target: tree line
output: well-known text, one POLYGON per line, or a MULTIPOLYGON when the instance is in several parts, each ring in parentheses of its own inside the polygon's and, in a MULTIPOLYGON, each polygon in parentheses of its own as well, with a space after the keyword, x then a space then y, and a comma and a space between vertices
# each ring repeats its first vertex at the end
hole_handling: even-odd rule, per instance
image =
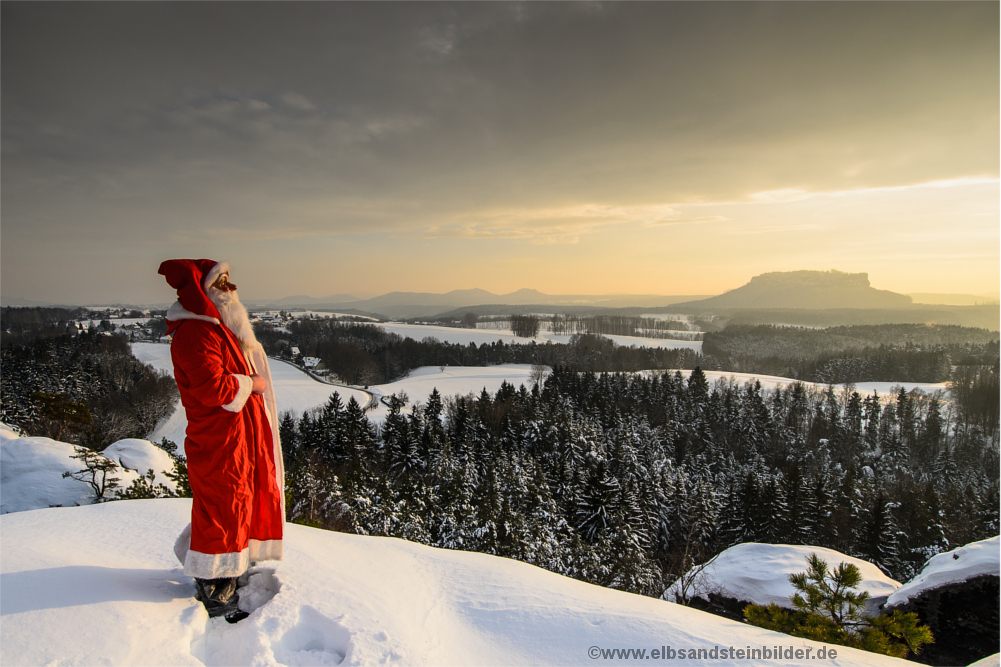
POLYGON ((663 319, 626 316, 597 315, 591 316, 581 316, 566 314, 554 314, 549 318, 550 330, 556 334, 570 334, 585 333, 605 335, 615 335, 666 339, 701 340, 701 333, 698 327, 680 319, 663 319))
MULTIPOLYGON (((735 544, 750 541, 824 546, 874 562, 899 581, 911 579, 932 554, 998 533, 998 444, 960 401, 949 410, 939 397, 901 391, 892 396, 811 390, 800 383, 767 392, 758 383, 707 382, 703 373, 601 374, 558 367, 541 384, 443 400, 435 391, 425 403, 407 406, 397 397, 381 429, 373 428, 354 399, 344 406, 335 394, 324 408, 282 419, 289 521, 361 534, 390 535, 439 547, 478 551, 517 559, 595 584, 655 596, 690 567, 735 544)), ((982 368, 968 390, 981 392, 998 369, 982 368)))
POLYGON ((124 336, 97 332, 74 335, 59 334, 48 327, 39 327, 34 338, 28 330, 5 340, 0 351, 3 372, 0 376, 0 422, 18 426, 30 435, 42 435, 99 450, 122 438, 146 438, 159 422, 172 413, 178 393, 174 379, 135 359, 124 336))
POLYGON ((708 369, 768 374, 822 383, 837 383, 887 381, 936 383, 949 380, 954 365, 990 365, 998 359, 998 334, 987 330, 949 325, 894 324, 867 326, 845 326, 822 329, 730 324, 721 331, 705 333, 702 366, 708 369))

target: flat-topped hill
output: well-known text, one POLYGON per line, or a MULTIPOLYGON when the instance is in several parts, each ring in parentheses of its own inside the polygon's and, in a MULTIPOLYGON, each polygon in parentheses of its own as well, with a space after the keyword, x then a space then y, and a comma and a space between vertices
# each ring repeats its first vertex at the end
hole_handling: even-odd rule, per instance
POLYGON ((690 302, 683 305, 725 309, 766 308, 793 308, 816 309, 841 308, 892 308, 909 307, 912 303, 911 297, 886 290, 879 290, 871 287, 867 273, 846 273, 838 271, 804 271, 772 272, 753 277, 747 284, 720 295, 699 301, 690 302))

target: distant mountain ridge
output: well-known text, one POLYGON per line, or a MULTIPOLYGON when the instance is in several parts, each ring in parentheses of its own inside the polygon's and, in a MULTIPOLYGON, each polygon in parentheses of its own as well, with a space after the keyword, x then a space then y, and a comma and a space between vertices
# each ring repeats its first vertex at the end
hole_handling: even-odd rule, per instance
POLYGON ((608 308, 664 306, 700 298, 700 295, 549 295, 534 289, 523 288, 507 294, 498 295, 483 289, 475 288, 442 293, 407 292, 395 291, 368 299, 358 299, 354 297, 340 301, 309 297, 287 297, 277 300, 244 301, 257 308, 302 306, 319 309, 366 314, 377 314, 392 318, 404 318, 432 316, 456 309, 483 305, 516 306, 542 305, 547 306, 591 306, 608 308))
POLYGON ((756 276, 743 286, 710 298, 681 304, 686 308, 715 309, 756 309, 760 308, 813 309, 850 308, 867 309, 905 308, 912 306, 912 298, 908 295, 872 288, 867 273, 848 273, 837 271, 804 271, 772 272, 756 276))
POLYGON ((303 306, 319 304, 336 303, 348 303, 359 301, 359 298, 349 294, 336 294, 325 297, 313 297, 306 295, 298 295, 283 297, 279 299, 265 300, 267 299, 251 299, 245 300, 245 304, 257 307, 270 307, 303 306))
MULTIPOLYGON (((430 317, 474 310, 479 316, 516 312, 522 313, 571 312, 582 315, 617 310, 622 315, 669 312, 694 314, 739 310, 771 311, 764 321, 778 317, 780 322, 793 323, 788 311, 828 311, 836 309, 855 312, 881 310, 896 311, 887 321, 899 321, 905 308, 920 311, 900 321, 935 321, 997 329, 989 312, 966 314, 970 308, 997 307, 997 298, 964 294, 903 294, 872 288, 867 273, 804 270, 787 272, 769 272, 754 277, 745 285, 718 295, 607 294, 601 295, 576 294, 550 295, 535 289, 524 288, 505 294, 496 294, 480 288, 454 290, 444 293, 394 291, 367 299, 344 293, 318 297, 301 294, 272 299, 258 299, 248 292, 242 301, 252 309, 308 309, 396 319, 430 317), (931 313, 927 304, 935 304, 938 311, 948 305, 947 311, 931 313)), ((50 306, 54 304, 22 298, 2 296, 2 305, 20 307, 50 306)), ((163 309, 170 303, 153 305, 163 309)))

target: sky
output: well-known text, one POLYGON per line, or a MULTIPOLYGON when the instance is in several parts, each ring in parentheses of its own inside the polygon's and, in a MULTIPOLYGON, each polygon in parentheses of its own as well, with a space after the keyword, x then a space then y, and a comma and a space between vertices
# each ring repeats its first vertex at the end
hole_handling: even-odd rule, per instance
POLYGON ((43 3, 4 1, 0 6, 0 284, 3 296, 62 303, 167 302, 174 296, 156 269, 164 258, 187 257, 229 260, 244 299, 482 288, 499 294, 530 287, 551 294, 714 294, 740 286, 759 273, 807 269, 867 272, 874 287, 900 292, 999 294, 999 6, 997 2, 785 3, 464 3, 323 2, 43 3))

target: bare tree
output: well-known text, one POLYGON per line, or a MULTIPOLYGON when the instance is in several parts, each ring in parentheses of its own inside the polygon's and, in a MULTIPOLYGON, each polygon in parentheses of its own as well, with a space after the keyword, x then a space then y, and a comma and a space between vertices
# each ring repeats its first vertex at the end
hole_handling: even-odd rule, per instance
POLYGON ((95 504, 112 499, 108 494, 119 488, 120 477, 108 477, 118 471, 119 467, 115 462, 92 450, 82 447, 75 447, 76 453, 70 457, 81 461, 85 467, 81 470, 74 472, 64 472, 62 478, 71 478, 89 485, 95 493, 95 504))
MULTIPOLYGON (((699 563, 704 557, 706 549, 695 537, 696 522, 692 521, 689 526, 688 532, 685 538, 685 547, 677 562, 678 577, 668 590, 673 590, 674 602, 688 606, 694 597, 701 597, 707 599, 710 593, 719 592, 709 570, 719 554, 699 563)), ((667 599, 667 589, 662 599, 667 599)))
POLYGON ((550 370, 548 366, 540 364, 533 364, 531 369, 530 380, 532 384, 540 387, 544 381, 550 370))

